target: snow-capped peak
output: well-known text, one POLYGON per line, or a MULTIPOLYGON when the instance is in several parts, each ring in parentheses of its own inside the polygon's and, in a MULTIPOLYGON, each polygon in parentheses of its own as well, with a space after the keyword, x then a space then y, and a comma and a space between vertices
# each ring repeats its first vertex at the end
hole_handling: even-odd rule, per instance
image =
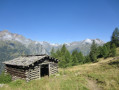
POLYGON ((49 45, 55 46, 59 46, 59 44, 53 43, 52 43, 49 45))
POLYGON ((96 44, 104 44, 104 42, 102 40, 98 39, 87 39, 83 41, 84 45, 85 43, 92 44, 93 42, 94 40, 96 44))
POLYGON ((87 38, 87 39, 83 41, 86 43, 92 44, 93 40, 87 38))

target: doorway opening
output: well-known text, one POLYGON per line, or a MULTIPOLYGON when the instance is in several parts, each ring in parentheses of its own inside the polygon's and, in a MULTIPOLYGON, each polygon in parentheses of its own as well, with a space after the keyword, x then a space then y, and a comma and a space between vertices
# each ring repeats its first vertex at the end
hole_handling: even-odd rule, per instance
POLYGON ((40 72, 42 78, 44 76, 49 76, 49 68, 48 64, 43 64, 45 65, 41 65, 41 71, 40 69, 41 73, 40 72))

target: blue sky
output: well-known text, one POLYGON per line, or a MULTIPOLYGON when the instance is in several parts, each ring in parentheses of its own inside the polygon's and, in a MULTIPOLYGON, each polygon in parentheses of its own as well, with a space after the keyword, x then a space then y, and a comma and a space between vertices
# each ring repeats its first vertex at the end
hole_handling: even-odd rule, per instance
POLYGON ((98 38, 106 42, 110 40, 111 35, 115 27, 119 27, 119 0, 0 0, 0 31, 6 29, 13 33, 17 33, 22 35, 33 40, 40 41, 47 41, 53 43, 62 43, 66 42, 79 41, 83 40, 87 38, 93 39, 98 38))

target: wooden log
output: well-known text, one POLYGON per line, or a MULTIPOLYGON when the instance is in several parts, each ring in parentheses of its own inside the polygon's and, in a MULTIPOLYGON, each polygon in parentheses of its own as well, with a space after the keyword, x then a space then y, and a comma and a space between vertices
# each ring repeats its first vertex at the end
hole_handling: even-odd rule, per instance
POLYGON ((30 71, 30 73, 36 73, 40 71, 38 71, 30 71))
POLYGON ((39 77, 37 76, 35 77, 30 77, 30 79, 35 79, 39 77))
POLYGON ((9 73, 21 74, 25 75, 25 73, 19 72, 7 71, 9 73))
POLYGON ((11 72, 15 73, 24 74, 26 72, 20 72, 20 71, 7 69, 7 72, 10 72, 13 73, 11 72))
POLYGON ((38 75, 39 77, 39 74, 37 73, 31 73, 33 74, 29 74, 29 76, 33 76, 38 75))
POLYGON ((6 67, 6 69, 15 70, 24 72, 26 71, 22 69, 10 68, 11 67, 6 67))

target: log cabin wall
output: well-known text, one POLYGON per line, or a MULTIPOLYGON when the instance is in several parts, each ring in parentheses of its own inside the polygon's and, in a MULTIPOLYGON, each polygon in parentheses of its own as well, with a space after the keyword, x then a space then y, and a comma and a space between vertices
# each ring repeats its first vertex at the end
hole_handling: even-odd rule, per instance
POLYGON ((49 70, 50 74, 51 75, 52 75, 58 72, 58 64, 56 63, 50 63, 49 68, 50 72, 49 70))
POLYGON ((28 71, 27 69, 26 72, 26 81, 29 81, 35 79, 40 78, 40 66, 36 66, 32 67, 29 67, 28 71))
POLYGON ((21 79, 25 79, 26 78, 25 71, 24 69, 16 67, 12 67, 7 65, 5 67, 5 73, 9 73, 12 77, 12 80, 21 79))

